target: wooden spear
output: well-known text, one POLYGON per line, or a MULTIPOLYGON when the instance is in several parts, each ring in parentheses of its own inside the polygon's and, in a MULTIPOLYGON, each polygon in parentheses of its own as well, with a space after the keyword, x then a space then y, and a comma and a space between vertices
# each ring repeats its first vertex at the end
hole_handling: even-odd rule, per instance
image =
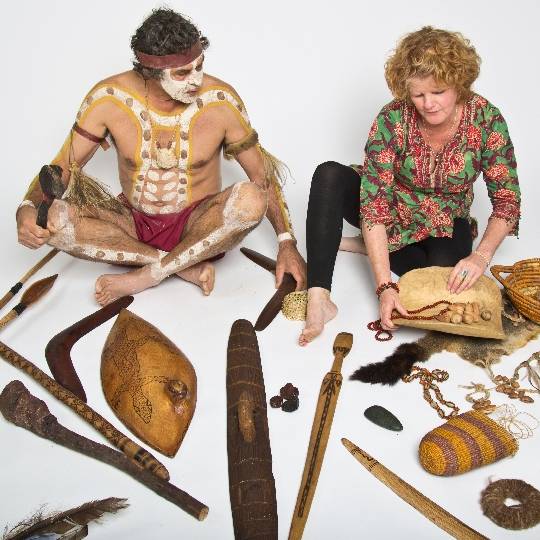
POLYGON ((289 540, 299 540, 302 536, 309 513, 322 465, 337 402, 342 382, 341 367, 344 359, 351 350, 353 342, 352 334, 343 332, 336 336, 333 346, 334 360, 330 371, 325 376, 322 382, 313 423, 302 479, 299 490, 288 536, 289 540))
POLYGON ((59 424, 56 417, 50 413, 45 402, 32 395, 20 381, 14 380, 6 386, 0 395, 0 411, 7 420, 15 424, 55 443, 108 464, 126 473, 159 495, 182 509, 197 519, 202 521, 208 515, 208 507, 174 485, 157 477, 149 471, 140 468, 120 452, 78 434, 59 424))
POLYGON ((55 275, 47 277, 32 284, 25 292, 22 297, 20 302, 0 320, 0 330, 6 326, 21 314, 28 307, 36 302, 50 290, 54 283, 58 275, 57 273, 55 275))
POLYGON ((26 273, 0 300, 0 309, 2 309, 20 290, 25 282, 29 279, 36 273, 55 256, 58 254, 59 250, 57 249, 53 249, 44 257, 26 273))
POLYGON ((465 524, 421 493, 412 486, 400 478, 371 456, 346 438, 340 439, 347 450, 372 474, 406 502, 426 517, 433 523, 454 537, 460 540, 488 540, 487 538, 465 524))

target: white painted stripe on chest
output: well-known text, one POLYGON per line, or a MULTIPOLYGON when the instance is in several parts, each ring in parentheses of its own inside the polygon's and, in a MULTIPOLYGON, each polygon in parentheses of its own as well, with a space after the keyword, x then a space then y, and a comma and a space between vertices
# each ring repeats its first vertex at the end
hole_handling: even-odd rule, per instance
MULTIPOLYGON (((152 176, 155 171, 149 171, 152 163, 151 158, 151 131, 152 127, 149 116, 150 113, 154 125, 166 127, 173 127, 178 126, 180 130, 180 141, 178 165, 179 170, 187 171, 190 160, 189 132, 192 120, 199 110, 212 103, 228 102, 236 109, 248 125, 249 121, 246 111, 239 101, 228 91, 221 89, 211 89, 203 93, 180 114, 171 116, 164 116, 151 110, 147 111, 145 105, 128 92, 113 86, 104 86, 99 88, 92 94, 85 99, 77 116, 79 118, 94 101, 108 97, 113 97, 130 109, 139 123, 142 131, 140 157, 141 165, 134 180, 133 196, 136 202, 140 201, 145 180, 147 174, 153 181, 158 179, 152 176)), ((177 190, 179 203, 187 200, 187 191, 178 184, 177 190)))

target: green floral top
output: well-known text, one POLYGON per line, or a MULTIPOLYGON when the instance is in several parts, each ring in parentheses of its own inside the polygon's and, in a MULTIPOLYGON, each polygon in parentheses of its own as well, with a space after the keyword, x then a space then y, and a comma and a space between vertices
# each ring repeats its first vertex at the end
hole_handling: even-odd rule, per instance
POLYGON ((520 211, 520 196, 513 145, 510 139, 506 123, 499 110, 479 95, 474 94, 465 102, 459 126, 455 134, 438 155, 433 169, 434 152, 423 138, 418 125, 418 115, 414 105, 396 99, 383 108, 372 125, 366 145, 364 166, 355 167, 361 176, 360 205, 360 218, 369 225, 384 224, 387 232, 389 252, 429 237, 452 237, 454 218, 461 217, 471 220, 469 213, 473 197, 473 184, 482 171, 493 209, 491 216, 515 224, 511 234, 517 234, 520 211))

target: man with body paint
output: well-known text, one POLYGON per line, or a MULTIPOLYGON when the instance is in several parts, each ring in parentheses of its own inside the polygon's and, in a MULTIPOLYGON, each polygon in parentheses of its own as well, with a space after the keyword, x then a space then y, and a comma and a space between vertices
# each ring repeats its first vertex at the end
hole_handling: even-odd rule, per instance
POLYGON ((287 207, 280 186, 280 163, 259 145, 257 133, 251 128, 244 105, 232 87, 217 78, 203 73, 204 51, 210 43, 189 20, 169 9, 157 9, 142 23, 130 42, 136 58, 133 70, 110 77, 97 84, 84 99, 71 132, 53 163, 62 168, 62 183, 70 190, 76 176, 108 136, 117 150, 122 193, 114 210, 104 206, 78 206, 65 197, 54 200, 49 210, 46 230, 36 225, 37 206, 44 197, 39 182, 35 178, 17 212, 19 243, 34 249, 46 243, 80 258, 141 267, 123 274, 106 274, 99 277, 95 287, 96 300, 103 306, 124 295, 136 293, 156 285, 173 274, 198 285, 207 296, 213 290, 215 270, 210 261, 239 243, 267 215, 276 233, 279 245, 275 280, 278 287, 285 272, 292 274, 301 289, 305 280, 305 264, 296 247, 287 207), (220 151, 223 146, 226 157, 237 159, 249 178, 221 191, 220 151))

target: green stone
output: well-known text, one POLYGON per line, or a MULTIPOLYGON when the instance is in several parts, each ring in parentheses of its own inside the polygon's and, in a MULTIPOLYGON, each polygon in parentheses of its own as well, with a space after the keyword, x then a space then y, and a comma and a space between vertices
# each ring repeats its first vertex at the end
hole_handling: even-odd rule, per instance
POLYGON ((364 416, 369 420, 375 424, 386 429, 394 431, 403 431, 403 426, 397 417, 383 407, 378 405, 372 405, 364 411, 364 416))

